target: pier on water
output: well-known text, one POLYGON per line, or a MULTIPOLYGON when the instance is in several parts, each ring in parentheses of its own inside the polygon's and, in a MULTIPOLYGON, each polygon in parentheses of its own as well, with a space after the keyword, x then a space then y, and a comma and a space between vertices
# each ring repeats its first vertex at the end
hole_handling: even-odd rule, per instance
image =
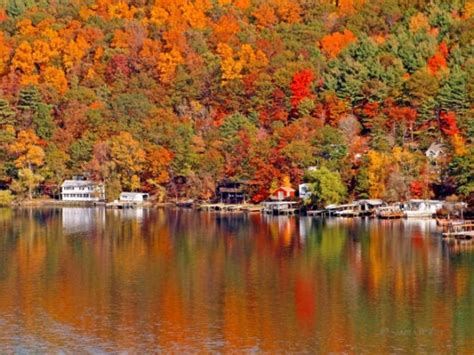
POLYGON ((217 203, 212 204, 201 204, 196 208, 201 211, 212 212, 220 212, 225 213, 238 212, 257 213, 261 212, 263 207, 259 205, 241 204, 233 204, 217 203))
POLYGON ((113 201, 115 202, 108 203, 106 204, 106 208, 115 209, 131 209, 135 208, 139 206, 139 204, 135 202, 123 201, 113 201))
POLYGON ((467 222, 456 224, 449 225, 445 227, 445 231, 443 234, 443 238, 463 240, 470 240, 474 239, 474 221, 467 221, 467 222))

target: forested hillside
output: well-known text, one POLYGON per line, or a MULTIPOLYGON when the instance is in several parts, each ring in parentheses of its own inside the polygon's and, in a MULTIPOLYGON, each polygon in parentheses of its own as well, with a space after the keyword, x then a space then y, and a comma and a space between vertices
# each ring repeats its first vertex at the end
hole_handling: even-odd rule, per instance
POLYGON ((148 0, 125 1, 103 0, 0 0, 0 183, 20 197, 32 190, 46 194, 71 175, 86 172, 94 179, 106 182, 110 199, 121 190, 144 190, 161 196, 212 197, 218 182, 225 178, 250 181, 254 201, 265 199, 271 189, 281 183, 298 185, 308 167, 317 167, 317 179, 333 185, 340 198, 369 197, 396 200, 414 197, 468 195, 474 191, 474 1, 344 0, 148 0), (439 157, 428 158, 425 152, 435 142, 439 157))

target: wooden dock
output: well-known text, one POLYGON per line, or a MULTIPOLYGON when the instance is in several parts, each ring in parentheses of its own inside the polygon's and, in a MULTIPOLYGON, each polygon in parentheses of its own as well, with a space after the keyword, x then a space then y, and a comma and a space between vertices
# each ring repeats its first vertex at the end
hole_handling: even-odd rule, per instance
POLYGON ((205 203, 197 206, 197 210, 207 212, 231 213, 241 212, 250 213, 260 213, 263 208, 261 205, 243 204, 235 204, 215 203, 213 204, 209 203, 205 203))
POLYGON ((325 210, 309 210, 306 212, 307 216, 324 216, 326 212, 325 210))
POLYGON ((299 213, 299 203, 295 201, 267 201, 263 203, 263 208, 262 212, 265 214, 280 215, 294 215, 299 213))
POLYGON ((115 202, 108 203, 106 204, 106 208, 113 209, 130 209, 135 208, 139 205, 137 203, 131 202, 117 201, 113 201, 115 202))
POLYGON ((450 225, 446 227, 446 232, 443 233, 443 238, 452 238, 460 240, 470 240, 474 238, 474 221, 469 221, 467 222, 450 225))

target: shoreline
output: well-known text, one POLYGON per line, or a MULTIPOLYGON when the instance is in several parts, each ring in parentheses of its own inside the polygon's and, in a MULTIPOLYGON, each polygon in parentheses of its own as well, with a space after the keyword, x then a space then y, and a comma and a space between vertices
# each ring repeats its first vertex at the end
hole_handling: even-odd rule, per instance
MULTIPOLYGON (((38 208, 45 207, 59 207, 57 208, 66 207, 99 208, 106 208, 106 202, 75 201, 67 201, 48 199, 32 199, 34 200, 15 201, 7 205, 0 206, 4 208, 23 208, 27 207, 29 208, 34 207, 38 208)), ((137 204, 136 207, 143 208, 161 208, 173 206, 173 204, 168 202, 162 203, 152 203, 149 202, 145 203, 137 204)))

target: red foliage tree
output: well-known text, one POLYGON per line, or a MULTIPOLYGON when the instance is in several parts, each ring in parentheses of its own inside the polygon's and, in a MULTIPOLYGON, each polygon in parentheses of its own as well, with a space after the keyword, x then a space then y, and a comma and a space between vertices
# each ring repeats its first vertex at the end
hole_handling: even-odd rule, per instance
POLYGON ((366 129, 372 129, 373 127, 373 122, 372 122, 375 117, 379 115, 380 111, 380 106, 378 102, 366 102, 366 103, 359 107, 355 108, 355 114, 360 118, 363 125, 366 129))
POLYGON ((435 55, 428 60, 428 68, 432 74, 436 74, 440 69, 445 68, 447 67, 447 63, 445 57, 440 53, 436 53, 435 55))
POLYGON ((290 88, 292 92, 291 103, 292 107, 296 109, 300 103, 303 99, 312 97, 311 88, 311 83, 315 80, 315 75, 311 69, 306 69, 298 72, 294 74, 293 79, 290 85, 290 88))
POLYGON ((412 129, 417 117, 417 110, 410 107, 406 107, 398 106, 393 102, 394 101, 390 99, 385 102, 385 106, 384 113, 390 119, 387 123, 389 127, 393 127, 394 125, 402 123, 409 127, 411 131, 412 129))
POLYGON ((447 68, 447 58, 449 53, 447 45, 444 41, 439 45, 437 53, 428 60, 428 68, 433 75, 437 73, 438 71, 442 69, 447 68))
POLYGON ((456 118, 456 114, 453 112, 442 112, 441 111, 440 116, 441 129, 443 133, 449 136, 453 136, 459 133, 459 130, 457 126, 456 118))
POLYGON ((106 73, 109 80, 115 79, 118 75, 122 75, 126 77, 129 77, 132 71, 129 61, 128 57, 123 54, 117 54, 112 57, 109 62, 107 66, 106 73))
POLYGON ((414 198, 422 198, 423 196, 423 194, 426 189, 425 182, 418 180, 414 180, 410 185, 410 189, 411 197, 414 198))
POLYGON ((441 53, 445 59, 446 57, 447 59, 449 52, 448 47, 446 43, 447 42, 443 42, 445 41, 441 42, 438 48, 439 53, 441 53))

